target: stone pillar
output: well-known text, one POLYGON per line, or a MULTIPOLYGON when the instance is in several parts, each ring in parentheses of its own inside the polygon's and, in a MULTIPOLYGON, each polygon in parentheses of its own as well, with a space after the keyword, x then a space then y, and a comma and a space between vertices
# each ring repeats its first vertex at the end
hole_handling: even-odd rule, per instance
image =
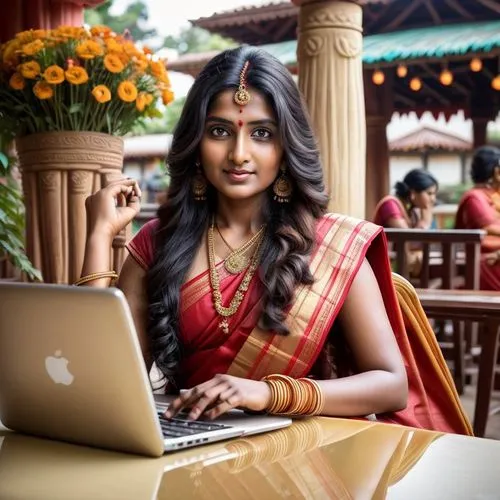
POLYGON ((392 114, 393 106, 393 93, 392 89, 393 81, 390 74, 386 74, 384 83, 376 86, 372 81, 373 70, 364 70, 365 105, 366 111, 366 196, 366 219, 371 220, 378 202, 390 192, 390 157, 386 129, 392 114))
POLYGON ((362 218, 365 216, 365 175, 366 129, 361 55, 362 51, 362 8, 355 3, 335 0, 310 3, 306 0, 293 0, 300 6, 297 57, 299 69, 299 86, 307 103, 319 142, 327 187, 331 197, 330 210, 362 218))

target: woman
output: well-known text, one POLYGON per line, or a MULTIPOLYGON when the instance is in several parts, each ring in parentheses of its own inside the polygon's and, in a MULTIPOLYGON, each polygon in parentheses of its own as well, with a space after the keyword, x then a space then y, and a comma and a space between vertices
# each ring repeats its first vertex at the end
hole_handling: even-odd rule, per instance
POLYGON ((460 202, 457 212, 455 225, 457 229, 482 229, 487 232, 481 244, 482 252, 480 280, 480 289, 500 291, 500 215, 498 211, 498 202, 500 190, 500 149, 489 146, 484 146, 477 149, 474 154, 471 169, 471 178, 475 186, 465 193, 460 202))
POLYGON ((433 223, 433 219, 432 210, 435 204, 438 187, 438 182, 430 173, 422 169, 414 169, 407 173, 402 182, 397 182, 395 186, 395 196, 387 196, 380 201, 375 210, 374 223, 389 228, 411 228, 428 229, 432 227, 433 223))
MULTIPOLYGON (((248 410, 299 415, 361 416, 377 414, 381 420, 466 433, 463 426, 430 406, 408 344, 391 279, 386 244, 380 228, 367 222, 326 213, 327 200, 317 145, 298 90, 288 70, 272 56, 255 48, 243 47, 218 54, 201 72, 191 88, 174 135, 168 158, 170 184, 166 203, 159 210, 158 219, 147 223, 128 245, 130 256, 126 259, 118 283, 130 304, 148 371, 154 362, 168 380, 168 391, 186 390, 168 407, 167 418, 188 407, 191 418, 213 418, 237 406, 248 410), (330 363, 333 350, 335 364, 330 363)), ((109 286, 110 241, 139 211, 140 190, 133 180, 124 180, 113 183, 88 199, 89 235, 80 283, 96 286, 109 286)))

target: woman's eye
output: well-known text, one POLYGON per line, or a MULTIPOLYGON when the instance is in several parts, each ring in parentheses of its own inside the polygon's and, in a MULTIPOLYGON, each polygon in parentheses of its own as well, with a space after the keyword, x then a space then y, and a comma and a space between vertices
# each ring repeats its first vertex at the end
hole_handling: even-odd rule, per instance
POLYGON ((272 135, 270 131, 269 130, 260 128, 255 130, 252 135, 255 137, 263 139, 270 138, 272 135))
POLYGON ((224 128, 220 127, 213 127, 210 131, 210 132, 213 136, 220 137, 226 136, 229 135, 227 131, 224 128))

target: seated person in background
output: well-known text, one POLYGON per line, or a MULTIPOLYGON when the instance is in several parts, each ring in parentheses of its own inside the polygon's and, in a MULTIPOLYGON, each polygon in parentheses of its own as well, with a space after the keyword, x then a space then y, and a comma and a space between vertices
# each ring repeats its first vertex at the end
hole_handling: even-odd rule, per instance
POLYGON ((500 149, 490 146, 484 146, 477 149, 474 154, 471 169, 471 177, 475 186, 464 194, 459 204, 456 216, 455 227, 459 229, 484 229, 487 234, 483 240, 481 248, 483 253, 481 261, 480 288, 484 290, 493 290, 500 291, 500 217, 498 203, 500 192, 500 149))
MULTIPOLYGON (((158 218, 145 225, 128 245, 129 253, 117 283, 129 302, 148 372, 154 362, 167 381, 167 390, 178 395, 166 414, 170 417, 187 407, 193 420, 202 416, 214 418, 235 407, 273 413, 354 417, 376 414, 378 420, 453 432, 468 432, 453 391, 428 367, 439 364, 420 347, 414 356, 396 296, 388 260, 385 236, 378 225, 337 214, 326 214, 327 199, 319 153, 300 93, 288 70, 274 56, 252 47, 240 47, 217 55, 198 76, 190 90, 174 135, 167 162, 171 180, 165 204, 159 208, 158 218), (439 397, 431 401, 430 392, 438 388, 439 397)), ((89 229, 83 271, 86 286, 109 287, 110 249, 114 236, 133 219, 139 209, 140 190, 134 181, 125 179, 111 184, 87 199, 89 229)))
POLYGON ((407 173, 402 182, 397 182, 395 186, 395 196, 390 195, 385 197, 378 203, 373 220, 374 223, 388 228, 411 228, 428 229, 432 228, 433 222, 433 218, 432 211, 436 201, 436 197, 438 189, 438 182, 428 171, 421 169, 414 169, 407 173))
MULTIPOLYGON (((438 182, 430 173, 422 169, 412 169, 404 178, 402 182, 397 182, 395 186, 395 196, 390 195, 383 198, 376 207, 374 219, 374 223, 388 228, 417 229, 433 229, 433 216, 432 212, 436 199, 438 188, 438 182)), ((407 248, 407 260, 411 277, 416 277, 420 274, 423 258, 421 248, 418 244, 414 244, 411 248, 407 248)))

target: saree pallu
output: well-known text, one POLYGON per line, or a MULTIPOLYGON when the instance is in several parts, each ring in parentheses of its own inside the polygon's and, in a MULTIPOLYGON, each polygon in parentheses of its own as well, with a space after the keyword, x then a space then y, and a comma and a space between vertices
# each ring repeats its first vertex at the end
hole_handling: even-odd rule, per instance
MULTIPOLYGON (((184 285, 181 292, 181 336, 184 347, 184 356, 177 381, 180 388, 188 388, 208 380, 218 373, 258 380, 269 374, 279 373, 296 378, 310 376, 315 363, 324 351, 326 341, 364 257, 369 261, 376 277, 390 322, 404 360, 409 382, 409 395, 407 409, 387 415, 378 415, 377 419, 414 427, 456 433, 471 434, 470 425, 465 416, 435 338, 422 336, 413 331, 415 324, 404 321, 393 284, 385 236, 381 228, 370 223, 330 213, 318 222, 316 249, 312 256, 310 266, 315 282, 308 286, 299 286, 286 318, 290 334, 282 335, 262 329, 258 324, 261 311, 262 285, 255 276, 240 308, 230 322, 231 335, 224 335, 219 327, 220 319, 213 309, 208 272, 203 273, 184 285), (412 342, 418 344, 413 349, 412 342)), ((219 262, 218 266, 223 297, 233 297, 242 277, 228 274, 219 262)))
MULTIPOLYGON (((482 229, 491 225, 497 225, 500 229, 500 215, 498 211, 498 202, 495 197, 498 197, 498 193, 495 193, 488 189, 482 188, 473 188, 465 193, 460 202, 457 211, 455 225, 456 229, 482 229)), ((483 255, 480 265, 480 288, 483 290, 500 291, 500 263, 489 265, 483 255)), ((481 244, 481 250, 484 254, 500 250, 500 237, 493 235, 486 235, 481 244)))
POLYGON ((380 200, 375 209, 373 220, 374 223, 383 227, 388 227, 387 224, 390 218, 400 219, 404 219, 408 225, 408 227, 412 227, 413 223, 404 206, 400 199, 395 196, 389 195, 380 200))

